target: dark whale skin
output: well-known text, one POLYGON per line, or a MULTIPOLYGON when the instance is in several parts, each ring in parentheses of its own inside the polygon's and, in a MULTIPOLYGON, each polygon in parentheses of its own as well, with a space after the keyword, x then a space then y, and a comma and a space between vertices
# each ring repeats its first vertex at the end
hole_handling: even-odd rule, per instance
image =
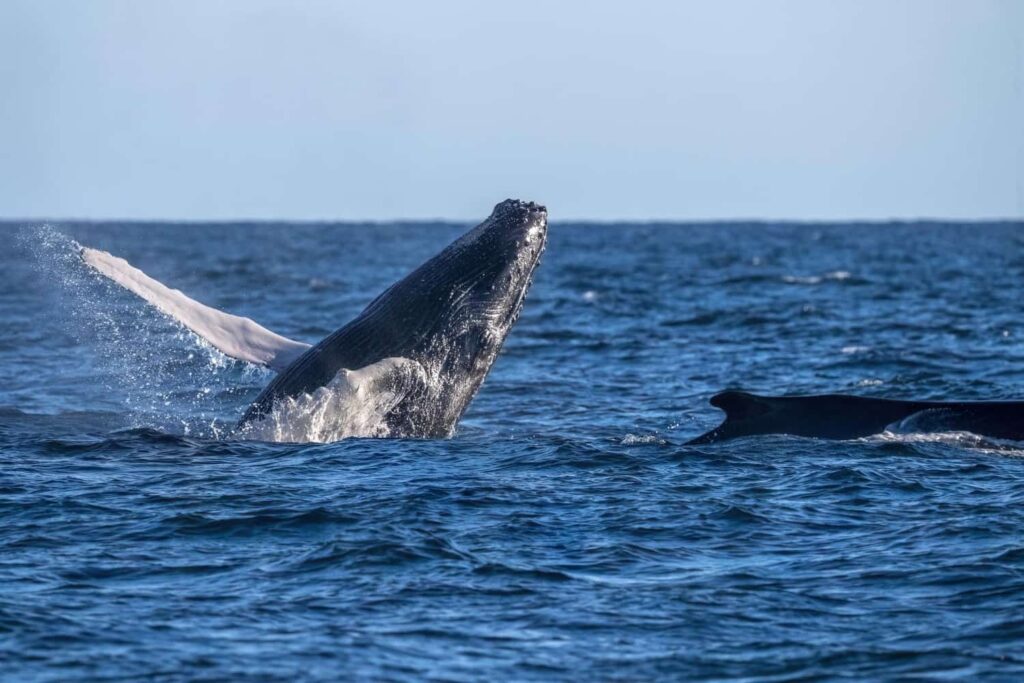
POLYGON ((386 419, 391 436, 405 438, 444 438, 453 434, 458 421, 488 373, 519 313, 547 240, 547 210, 536 203, 509 199, 498 204, 489 217, 371 301, 360 315, 305 352, 275 378, 252 403, 238 425, 240 430, 270 414, 278 400, 310 393, 329 384, 342 369, 359 369, 388 358, 403 358, 415 362, 422 371, 421 376, 393 378, 398 382, 416 385, 386 419))
POLYGON ((836 394, 772 397, 736 391, 726 391, 712 397, 710 403, 726 412, 725 420, 716 428, 688 442, 693 445, 714 443, 747 436, 777 434, 839 440, 859 438, 881 433, 894 424, 904 422, 910 431, 965 431, 987 437, 1012 440, 1024 440, 1024 401, 970 402, 909 401, 836 394))

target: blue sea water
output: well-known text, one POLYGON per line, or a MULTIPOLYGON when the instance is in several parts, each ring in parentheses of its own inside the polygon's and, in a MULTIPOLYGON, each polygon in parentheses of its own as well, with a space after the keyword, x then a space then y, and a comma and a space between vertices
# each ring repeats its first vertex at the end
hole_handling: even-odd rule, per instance
POLYGON ((524 312, 453 440, 351 440, 330 444, 275 444, 231 440, 229 429, 270 375, 219 355, 129 295, 94 278, 75 261, 71 239, 112 252, 205 303, 252 318, 287 336, 314 342, 351 318, 378 292, 454 239, 466 226, 450 224, 10 224, 0 227, 0 663, 2 680, 662 680, 1020 679, 1024 670, 1024 446, 963 434, 887 435, 843 443, 772 435, 700 447, 682 445, 720 420, 707 398, 728 387, 771 393, 843 392, 901 398, 1024 399, 1024 231, 1021 224, 783 224, 591 225, 555 223, 524 312))

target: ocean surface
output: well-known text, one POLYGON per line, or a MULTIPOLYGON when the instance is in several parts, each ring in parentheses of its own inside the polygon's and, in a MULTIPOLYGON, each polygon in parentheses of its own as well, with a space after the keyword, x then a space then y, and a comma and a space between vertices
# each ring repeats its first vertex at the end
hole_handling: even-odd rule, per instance
POLYGON ((682 445, 721 420, 707 398, 728 387, 773 394, 829 392, 921 399, 1022 399, 1024 389, 1024 224, 561 224, 554 218, 545 255, 520 320, 453 440, 351 440, 326 445, 233 441, 230 428, 271 375, 223 356, 77 262, 73 240, 110 251, 202 302, 252 318, 285 336, 315 342, 354 316, 380 291, 447 244, 468 226, 453 224, 8 224, 0 226, 0 677, 11 681, 630 680, 1020 680, 1024 675, 1024 446, 965 434, 888 434, 844 443, 770 435, 699 447, 682 445))

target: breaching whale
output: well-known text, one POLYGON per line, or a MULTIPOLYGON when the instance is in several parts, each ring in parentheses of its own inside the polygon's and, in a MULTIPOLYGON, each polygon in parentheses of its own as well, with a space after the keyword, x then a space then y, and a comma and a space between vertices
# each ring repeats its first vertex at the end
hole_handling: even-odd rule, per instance
POLYGON ((1024 401, 986 402, 950 402, 897 400, 836 394, 776 397, 762 396, 739 391, 726 391, 711 397, 710 404, 726 412, 724 423, 687 443, 696 445, 712 443, 751 435, 778 434, 843 440, 876 435, 888 430, 920 432, 941 432, 962 431, 998 439, 1024 440, 1024 401))
POLYGON ((450 436, 492 366, 505 339, 519 315, 547 239, 547 209, 535 203, 509 199, 498 204, 490 216, 373 300, 356 318, 313 346, 278 335, 248 319, 215 310, 159 283, 121 259, 95 249, 83 248, 81 254, 85 263, 175 319, 223 353, 280 372, 243 414, 236 431, 243 436, 301 441, 304 427, 289 422, 317 422, 319 434, 425 438, 450 436), (324 429, 324 422, 348 423, 324 429))

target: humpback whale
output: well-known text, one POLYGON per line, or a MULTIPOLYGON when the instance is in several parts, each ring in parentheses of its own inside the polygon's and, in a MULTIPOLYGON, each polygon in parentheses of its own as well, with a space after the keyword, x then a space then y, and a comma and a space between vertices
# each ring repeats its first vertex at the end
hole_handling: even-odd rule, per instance
POLYGON ((292 422, 316 422, 320 434, 425 438, 449 437, 492 366, 505 339, 519 315, 547 239, 547 210, 538 204, 510 199, 498 204, 488 218, 371 301, 359 316, 313 346, 281 336, 250 320, 213 309, 159 283, 125 261, 96 249, 83 248, 80 255, 86 264, 170 316, 227 355, 279 372, 248 408, 235 429, 241 436, 279 440, 301 440, 306 427, 292 422), (325 431, 322 423, 340 423, 325 431))
POLYGON ((739 391, 726 391, 711 397, 710 404, 726 412, 725 420, 716 428, 688 442, 693 445, 713 443, 746 436, 769 434, 781 434, 842 440, 876 435, 888 430, 923 432, 967 431, 982 436, 1001 439, 1024 440, 1024 401, 972 402, 907 401, 836 394, 775 397, 757 395, 739 391))

